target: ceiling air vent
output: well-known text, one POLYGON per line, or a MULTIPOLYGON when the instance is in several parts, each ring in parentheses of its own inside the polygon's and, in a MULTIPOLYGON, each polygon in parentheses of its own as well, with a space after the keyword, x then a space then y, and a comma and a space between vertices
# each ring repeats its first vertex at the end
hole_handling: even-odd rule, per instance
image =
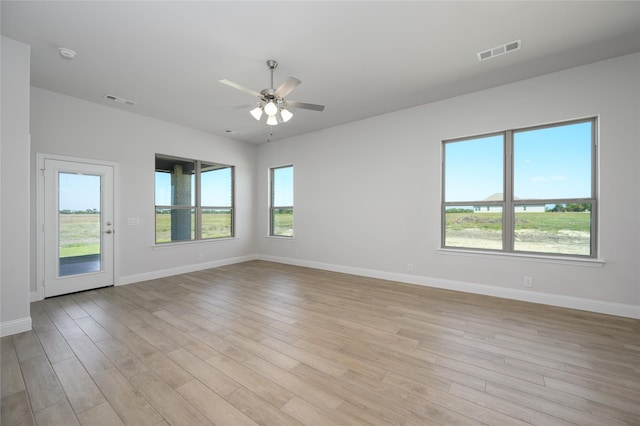
POLYGON ((477 53, 478 60, 482 61, 511 52, 517 50, 521 49, 521 39, 508 43, 491 48, 481 52, 477 53))
POLYGON ((107 94, 103 94, 103 98, 122 104, 129 105, 131 106, 136 105, 136 102, 119 97, 113 95, 107 94))

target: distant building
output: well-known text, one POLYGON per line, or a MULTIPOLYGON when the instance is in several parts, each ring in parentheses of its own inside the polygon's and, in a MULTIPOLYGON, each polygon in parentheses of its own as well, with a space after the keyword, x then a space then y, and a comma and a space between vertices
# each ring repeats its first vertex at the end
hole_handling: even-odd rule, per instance
MULTIPOLYGON (((516 213, 540 212, 545 212, 545 204, 528 204, 526 205, 516 205, 515 210, 516 213)), ((482 205, 480 206, 473 206, 474 212, 479 213, 502 213, 502 207, 497 205, 482 205)), ((481 201, 503 201, 503 193, 495 193, 488 197, 481 201)), ((520 200, 520 197, 514 197, 514 200, 520 200)))

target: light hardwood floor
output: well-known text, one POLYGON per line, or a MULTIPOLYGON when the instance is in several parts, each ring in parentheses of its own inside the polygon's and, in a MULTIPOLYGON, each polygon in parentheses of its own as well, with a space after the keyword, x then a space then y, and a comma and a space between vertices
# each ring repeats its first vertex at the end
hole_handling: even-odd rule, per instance
POLYGON ((175 425, 411 425, 640 425, 640 321, 417 286, 259 261, 255 261, 166 278, 53 298, 32 304, 33 331, 2 338, 2 425, 118 425, 122 424, 175 425))

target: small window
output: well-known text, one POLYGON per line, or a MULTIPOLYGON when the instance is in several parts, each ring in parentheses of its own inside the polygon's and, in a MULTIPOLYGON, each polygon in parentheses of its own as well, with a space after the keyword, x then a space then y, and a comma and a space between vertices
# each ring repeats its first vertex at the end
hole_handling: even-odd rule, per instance
POLYGON ((270 236, 293 237, 293 208, 294 204, 293 199, 293 166, 284 166, 270 169, 270 236))
POLYGON ((465 248, 543 254, 596 257, 596 163, 595 118, 532 128, 511 130, 492 135, 453 140, 443 142, 443 158, 442 247, 465 248))
POLYGON ((234 170, 233 166, 167 156, 157 154, 156 158, 155 171, 155 180, 156 244, 163 243, 233 237, 233 184, 234 170))

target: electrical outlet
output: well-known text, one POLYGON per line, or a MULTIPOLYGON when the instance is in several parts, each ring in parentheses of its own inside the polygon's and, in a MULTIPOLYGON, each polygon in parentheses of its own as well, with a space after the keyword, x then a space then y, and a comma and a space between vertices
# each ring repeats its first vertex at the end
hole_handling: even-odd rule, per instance
POLYGON ((412 272, 413 270, 413 264, 409 264, 411 263, 407 264, 407 271, 412 272))
POLYGON ((203 254, 198 254, 197 258, 198 262, 202 262, 204 259, 203 254))
POLYGON ((529 276, 524 276, 523 279, 523 286, 528 288, 532 288, 533 286, 533 277, 529 276))

